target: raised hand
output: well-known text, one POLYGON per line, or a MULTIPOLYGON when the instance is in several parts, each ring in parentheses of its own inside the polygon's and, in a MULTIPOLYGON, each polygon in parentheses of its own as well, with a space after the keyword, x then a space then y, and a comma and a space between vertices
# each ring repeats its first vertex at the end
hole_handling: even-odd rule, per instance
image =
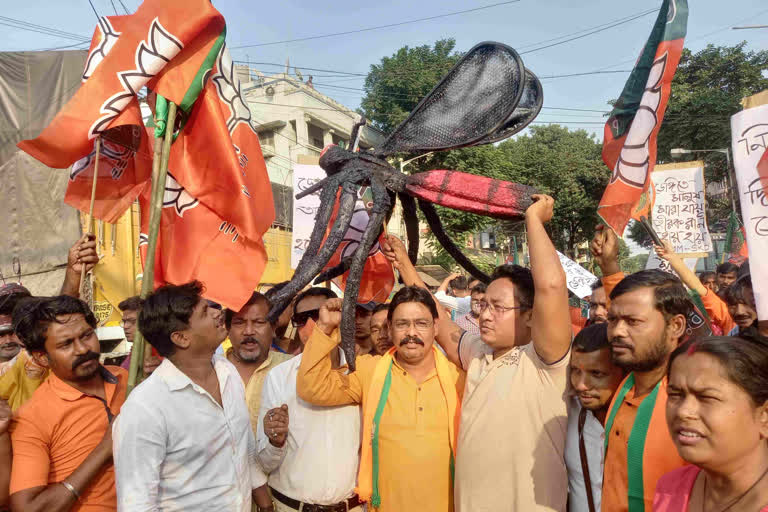
POLYGON ((85 233, 70 249, 68 255, 68 267, 73 271, 79 275, 81 272, 84 264, 87 272, 90 271, 98 263, 99 259, 96 248, 95 234, 85 233))
POLYGON ((614 231, 609 227, 602 225, 598 225, 595 229, 595 234, 590 244, 590 251, 595 261, 601 269, 604 275, 611 275, 620 272, 618 261, 619 244, 618 238, 614 231))
POLYGON ((530 196, 534 201, 528 208, 525 214, 527 218, 531 218, 539 220, 543 224, 549 221, 553 216, 554 200, 551 196, 544 194, 534 194, 530 196))
POLYGON ((343 299, 328 299, 319 310, 319 317, 316 326, 324 333, 329 336, 337 329, 341 322, 341 316, 343 301, 343 299))
POLYGON ((664 260, 669 261, 677 256, 672 245, 669 241, 662 240, 662 247, 654 244, 653 247, 658 257, 664 260))

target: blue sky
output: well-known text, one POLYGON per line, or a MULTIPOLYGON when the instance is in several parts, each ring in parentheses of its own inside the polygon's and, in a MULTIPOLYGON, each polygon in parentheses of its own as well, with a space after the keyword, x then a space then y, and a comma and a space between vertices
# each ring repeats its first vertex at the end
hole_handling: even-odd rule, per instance
MULTIPOLYGON (((466 50, 482 40, 497 40, 523 51, 540 42, 625 18, 660 6, 660 1, 600 0, 521 0, 513 3, 469 13, 379 30, 307 41, 278 44, 233 50, 234 59, 252 62, 284 64, 288 57, 292 65, 348 72, 366 73, 371 65, 404 45, 415 46, 433 43, 440 38, 455 37, 458 49, 466 50)), ((213 2, 228 20, 228 44, 232 47, 347 31, 422 18, 494 4, 501 0, 462 2, 456 0, 399 0, 384 2, 325 4, 303 0, 260 2, 249 0, 219 0, 213 2)), ((621 91, 628 74, 622 73, 551 79, 546 76, 605 70, 629 70, 648 35, 656 14, 650 14, 629 22, 580 39, 523 55, 525 65, 543 79, 545 107, 562 107, 601 110, 621 91)), ((729 45, 746 39, 752 49, 768 48, 768 30, 731 30, 732 25, 768 24, 768 5, 762 0, 694 0, 691 5, 686 46, 696 51, 708 44, 729 45)), ((90 37, 96 19, 87 0, 34 0, 29 2, 15 2, 3 10, 5 16, 90 37)), ((303 75, 314 74, 318 90, 351 107, 357 107, 361 99, 363 79, 324 72, 303 70, 303 75), (357 90, 337 89, 341 86, 357 90)), ((1 50, 39 49, 72 44, 70 40, 4 27, 1 50)), ((547 108, 538 116, 537 122, 560 122, 574 128, 584 128, 601 136, 601 114, 597 112, 576 112, 547 108)), ((99 15, 114 14, 112 1, 122 14, 120 0, 92 0, 99 15)), ((260 64, 255 66, 267 72, 278 71, 279 67, 260 64)), ((122 0, 129 10, 138 7, 138 0, 122 0)))
MULTIPOLYGON (((306 41, 266 45, 232 50, 233 58, 252 63, 272 63, 280 66, 252 65, 266 72, 279 72, 288 57, 292 66, 317 68, 350 73, 366 73, 371 65, 403 46, 431 45, 438 39, 452 37, 456 39, 457 49, 466 50, 482 40, 497 40, 522 51, 542 46, 542 42, 623 19, 660 6, 661 1, 611 0, 522 0, 469 13, 378 30, 306 41)), ((602 139, 603 116, 599 113, 562 110, 557 108, 605 110, 609 100, 619 95, 628 74, 621 73, 550 79, 543 77, 603 70, 630 70, 648 36, 655 17, 654 13, 570 42, 522 55, 525 65, 542 78, 545 108, 535 122, 559 122, 573 129, 584 128, 602 139)), ((252 0, 215 0, 214 4, 226 17, 228 24, 228 45, 232 47, 342 32, 418 19, 490 5, 504 0, 462 2, 457 0, 396 0, 388 2, 325 4, 303 0, 256 2, 252 0)), ((731 30, 734 25, 768 24, 768 4, 763 0, 689 0, 691 5, 686 46, 696 52, 709 44, 732 45, 746 39, 750 49, 768 49, 768 30, 731 30)), ((87 0, 34 0, 27 2, 14 2, 3 10, 5 16, 90 37, 95 24, 95 16, 87 0)), ((318 90, 353 108, 358 106, 362 96, 363 77, 340 76, 336 73, 303 70, 304 77, 313 73, 318 90)), ((4 26, 0 50, 31 50, 72 44, 72 40, 38 34, 4 26)), ((113 3, 122 14, 120 0, 92 0, 99 15, 114 15, 113 3)), ((122 0, 130 11, 139 6, 139 0, 122 0)))

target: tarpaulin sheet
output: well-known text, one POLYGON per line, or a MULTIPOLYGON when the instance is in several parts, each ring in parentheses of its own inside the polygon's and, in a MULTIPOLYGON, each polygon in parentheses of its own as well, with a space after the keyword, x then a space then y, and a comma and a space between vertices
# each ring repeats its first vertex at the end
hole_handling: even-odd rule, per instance
POLYGON ((0 52, 0 226, 2 237, 0 244, 0 270, 7 280, 16 280, 12 262, 17 258, 21 265, 22 283, 35 295, 52 295, 59 292, 69 247, 79 238, 81 231, 78 212, 63 203, 69 171, 48 168, 16 147, 19 141, 36 137, 77 90, 80 84, 86 55, 86 51, 50 51, 46 52, 0 52))

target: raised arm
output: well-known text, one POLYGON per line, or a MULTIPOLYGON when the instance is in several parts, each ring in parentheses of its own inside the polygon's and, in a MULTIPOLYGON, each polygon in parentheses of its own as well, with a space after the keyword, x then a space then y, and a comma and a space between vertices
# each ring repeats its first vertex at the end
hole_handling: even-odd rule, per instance
POLYGON ((111 426, 108 427, 101 441, 86 458, 64 481, 76 491, 73 492, 62 483, 48 484, 49 460, 49 453, 44 436, 36 425, 24 418, 19 418, 12 435, 13 461, 10 488, 10 503, 12 512, 65 512, 70 510, 77 500, 75 493, 82 495, 104 467, 112 462, 112 443, 111 426))
POLYGON ((82 270, 82 265, 86 265, 86 272, 90 271, 98 263, 99 259, 96 248, 95 234, 87 233, 82 236, 70 249, 68 255, 68 260, 63 284, 60 293, 62 295, 67 295, 78 298, 80 294, 80 278, 82 270))
POLYGON ((682 259, 675 253, 671 244, 667 241, 662 241, 663 246, 661 247, 654 245, 654 250, 659 257, 669 262, 673 270, 677 273, 684 284, 699 294, 706 311, 709 316, 711 321, 721 329, 724 335, 727 335, 736 325, 732 318, 724 301, 713 292, 704 286, 696 275, 687 267, 682 259))
MULTIPOLYGON (((451 316, 442 306, 437 298, 433 296, 436 303, 439 316, 437 342, 443 349, 449 360, 458 367, 462 367, 459 357, 459 342, 464 331, 457 324, 452 321, 451 316)), ((382 248, 385 255, 399 271, 404 283, 409 286, 416 286, 428 289, 408 257, 407 250, 401 240, 391 234, 382 248)), ((451 279, 450 275, 445 282, 451 279)))
POLYGON ((688 268, 682 258, 676 254, 671 243, 665 240, 662 241, 663 246, 654 245, 654 249, 659 258, 668 261, 673 270, 677 273, 683 283, 689 288, 695 291, 702 297, 707 294, 708 290, 701 282, 697 276, 688 268))
POLYGON ((594 260, 600 268, 603 276, 601 281, 605 290, 606 298, 606 308, 610 303, 610 294, 613 289, 625 276, 621 270, 618 261, 619 244, 617 235, 610 227, 603 225, 598 225, 595 229, 595 234, 590 244, 590 251, 594 260))
POLYGON ((362 384, 359 373, 361 369, 360 360, 366 356, 358 357, 358 371, 346 374, 343 369, 333 370, 331 359, 331 351, 336 350, 339 342, 339 334, 338 327, 341 321, 342 299, 328 299, 320 309, 319 318, 304 349, 296 383, 298 397, 312 404, 322 406, 335 406, 362 403, 362 384))
POLYGON ((554 200, 551 196, 537 194, 531 197, 536 201, 527 209, 525 219, 528 238, 531 271, 533 276, 535 292, 532 319, 532 339, 537 353, 544 362, 550 364, 561 360, 569 351, 571 340, 571 327, 565 274, 555 249, 544 227, 553 215, 554 200))

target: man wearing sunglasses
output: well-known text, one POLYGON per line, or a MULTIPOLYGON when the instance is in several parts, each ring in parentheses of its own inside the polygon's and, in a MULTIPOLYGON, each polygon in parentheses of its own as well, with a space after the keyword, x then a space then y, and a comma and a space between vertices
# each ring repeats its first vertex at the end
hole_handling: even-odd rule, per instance
MULTIPOLYGON (((298 397, 296 389, 298 371, 304 354, 300 354, 290 360, 278 365, 267 374, 263 390, 257 437, 259 459, 265 471, 269 473, 269 483, 276 511, 313 510, 360 512, 360 504, 354 492, 360 434, 360 415, 358 406, 325 408, 312 406, 298 397)), ((319 310, 335 293, 324 288, 311 288, 298 297, 293 322, 301 333, 314 326, 319 317, 319 310)), ((337 349, 332 356, 332 365, 338 369, 346 363, 343 352, 337 349)))
POLYGON ((10 487, 11 509, 29 511, 70 510, 79 501, 79 506, 91 510, 116 510, 115 477, 112 462, 112 420, 120 411, 126 396, 127 372, 119 367, 104 367, 99 363, 100 345, 95 333, 96 319, 84 301, 68 296, 48 298, 28 298, 19 303, 14 311, 14 329, 37 364, 50 368, 51 374, 19 411, 11 426, 13 460, 10 487))
POLYGON ((297 354, 302 352, 314 324, 318 320, 320 308, 328 299, 337 298, 337 294, 330 289, 321 287, 312 287, 299 294, 294 301, 294 313, 290 320, 295 330, 294 345, 296 349, 290 353, 297 354))

